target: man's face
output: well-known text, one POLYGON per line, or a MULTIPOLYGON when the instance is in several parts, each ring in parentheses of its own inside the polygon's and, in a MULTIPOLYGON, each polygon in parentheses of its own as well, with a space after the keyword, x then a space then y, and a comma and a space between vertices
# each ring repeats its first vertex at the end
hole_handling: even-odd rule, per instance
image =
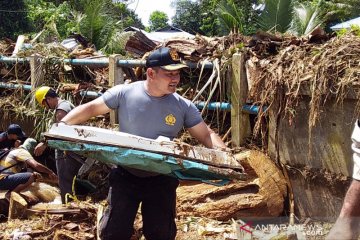
POLYGON ((53 98, 48 97, 44 99, 43 102, 43 106, 47 109, 54 109, 56 105, 54 107, 53 98))
POLYGON ((18 138, 19 137, 15 134, 8 134, 8 139, 11 140, 17 140, 18 138))
POLYGON ((180 81, 180 70, 176 70, 172 71, 166 70, 159 67, 151 69, 153 73, 151 77, 152 78, 152 82, 151 83, 160 95, 164 95, 174 93, 176 90, 176 88, 180 81))

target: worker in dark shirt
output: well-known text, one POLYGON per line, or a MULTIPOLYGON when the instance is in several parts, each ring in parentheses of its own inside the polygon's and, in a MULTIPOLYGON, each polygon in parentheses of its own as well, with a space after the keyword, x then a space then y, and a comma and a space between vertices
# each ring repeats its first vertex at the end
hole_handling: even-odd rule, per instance
POLYGON ((22 130, 20 126, 17 124, 10 124, 7 130, 7 131, 0 133, 0 151, 3 150, 7 150, 16 147, 20 146, 26 138, 25 134, 22 130))

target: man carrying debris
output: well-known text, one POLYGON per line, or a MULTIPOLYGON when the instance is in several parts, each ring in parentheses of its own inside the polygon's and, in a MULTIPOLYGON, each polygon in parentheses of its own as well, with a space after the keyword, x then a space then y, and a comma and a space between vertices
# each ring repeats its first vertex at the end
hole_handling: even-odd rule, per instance
MULTIPOLYGON (((147 69, 147 80, 129 84, 116 86, 105 92, 103 96, 83 105, 78 106, 62 119, 63 124, 80 124, 94 116, 107 113, 112 109, 118 110, 119 124, 121 131, 131 134, 153 139, 163 136, 174 139, 184 126, 193 137, 208 148, 218 147, 227 148, 222 139, 206 125, 195 105, 188 100, 175 93, 176 88, 180 81, 180 69, 187 66, 180 62, 177 52, 163 46, 151 53, 146 61, 147 69)), ((176 189, 179 181, 175 178, 150 172, 118 166, 112 170, 109 178, 110 184, 108 199, 109 204, 100 223, 100 235, 103 240, 112 239, 128 239, 132 236, 134 220, 140 203, 143 220, 143 231, 146 239, 174 239, 176 235, 175 215, 176 211, 176 189)))
POLYGON ((35 147, 37 143, 35 139, 27 138, 24 143, 17 148, 13 149, 5 156, 0 160, 0 190, 9 190, 7 197, 9 196, 10 191, 19 192, 27 187, 32 183, 39 177, 41 176, 39 173, 47 174, 50 180, 57 180, 57 177, 54 172, 35 160, 32 156, 35 147), (27 166, 38 172, 22 172, 27 166))
POLYGON ((7 131, 0 133, 0 151, 3 150, 10 150, 11 148, 18 147, 23 141, 26 137, 24 132, 22 131, 21 127, 17 124, 10 124, 7 130, 7 131))
POLYGON ((353 143, 352 145, 354 166, 353 173, 353 180, 346 194, 343 205, 338 218, 336 222, 326 239, 331 240, 336 240, 340 239, 344 240, 351 239, 358 239, 360 232, 360 121, 357 119, 352 135, 352 139, 353 143))
MULTIPOLYGON (((57 173, 59 180, 59 184, 62 202, 66 204, 66 201, 71 199, 66 199, 66 194, 72 194, 72 188, 74 176, 76 176, 79 170, 82 165, 82 160, 80 156, 72 152, 64 152, 56 149, 55 154, 57 173)), ((55 90, 47 86, 42 86, 35 91, 35 97, 40 106, 44 107, 48 109, 55 110, 55 117, 54 121, 57 123, 61 121, 65 115, 69 113, 74 107, 74 105, 68 101, 61 99, 58 95, 55 90)), ((35 148, 34 152, 35 156, 39 156, 43 154, 47 146, 45 142, 40 142, 35 148)))

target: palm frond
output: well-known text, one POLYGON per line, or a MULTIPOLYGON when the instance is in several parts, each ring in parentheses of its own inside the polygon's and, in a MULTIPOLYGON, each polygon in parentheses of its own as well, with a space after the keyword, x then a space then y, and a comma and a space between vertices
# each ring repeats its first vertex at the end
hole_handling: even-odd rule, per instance
POLYGON ((228 2, 226 0, 219 3, 218 8, 218 16, 219 22, 221 27, 226 27, 229 31, 238 33, 239 32, 243 33, 243 28, 244 16, 240 8, 237 8, 233 0, 232 0, 228 2))
POLYGON ((109 2, 106 0, 87 0, 85 6, 85 17, 81 19, 80 27, 81 26, 80 32, 92 42, 93 42, 98 49, 103 48, 111 37, 114 32, 113 29, 115 25, 115 19, 109 11, 109 2))
POLYGON ((265 0, 265 7, 258 19, 257 22, 261 30, 268 31, 279 32, 284 33, 290 28, 292 19, 293 11, 293 7, 292 0, 265 0))
POLYGON ((310 33, 316 28, 318 27, 325 22, 325 14, 321 13, 321 11, 319 8, 319 4, 314 6, 309 3, 305 2, 306 3, 299 3, 294 9, 294 13, 292 25, 290 31, 296 35, 301 36, 306 35, 310 33))

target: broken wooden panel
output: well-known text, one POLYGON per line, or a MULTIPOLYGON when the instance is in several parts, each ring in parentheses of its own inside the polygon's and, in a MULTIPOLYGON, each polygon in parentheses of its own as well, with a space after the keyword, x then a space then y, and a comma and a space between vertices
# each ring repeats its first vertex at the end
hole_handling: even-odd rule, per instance
POLYGON ((121 147, 140 150, 167 155, 173 156, 177 158, 193 160, 210 165, 220 167, 229 167, 236 169, 243 170, 241 164, 237 161, 231 153, 203 147, 194 146, 181 142, 170 141, 168 138, 162 137, 155 140, 117 131, 93 127, 75 125, 53 124, 49 132, 44 134, 44 136, 50 139, 57 139, 69 141, 88 143, 93 143, 101 145, 121 147))
MULTIPOLYGON (((250 151, 247 153, 248 159, 241 161, 245 168, 248 174, 248 181, 234 181, 230 184, 220 187, 202 184, 180 186, 177 191, 178 200, 177 201, 177 212, 179 216, 196 216, 209 218, 226 221, 232 218, 237 219, 244 217, 274 217, 278 216, 283 212, 284 206, 284 202, 287 192, 287 187, 285 179, 281 172, 272 161, 272 160, 262 153, 258 151, 250 151)), ((243 153, 241 157, 243 160, 243 153)))
POLYGON ((95 144, 58 140, 48 140, 48 146, 62 150, 75 152, 83 156, 92 158, 107 164, 113 164, 160 174, 168 175, 176 177, 180 179, 204 181, 221 180, 216 182, 218 184, 226 184, 228 179, 246 179, 246 175, 243 170, 221 167, 211 166, 197 162, 172 156, 133 149, 95 144))

